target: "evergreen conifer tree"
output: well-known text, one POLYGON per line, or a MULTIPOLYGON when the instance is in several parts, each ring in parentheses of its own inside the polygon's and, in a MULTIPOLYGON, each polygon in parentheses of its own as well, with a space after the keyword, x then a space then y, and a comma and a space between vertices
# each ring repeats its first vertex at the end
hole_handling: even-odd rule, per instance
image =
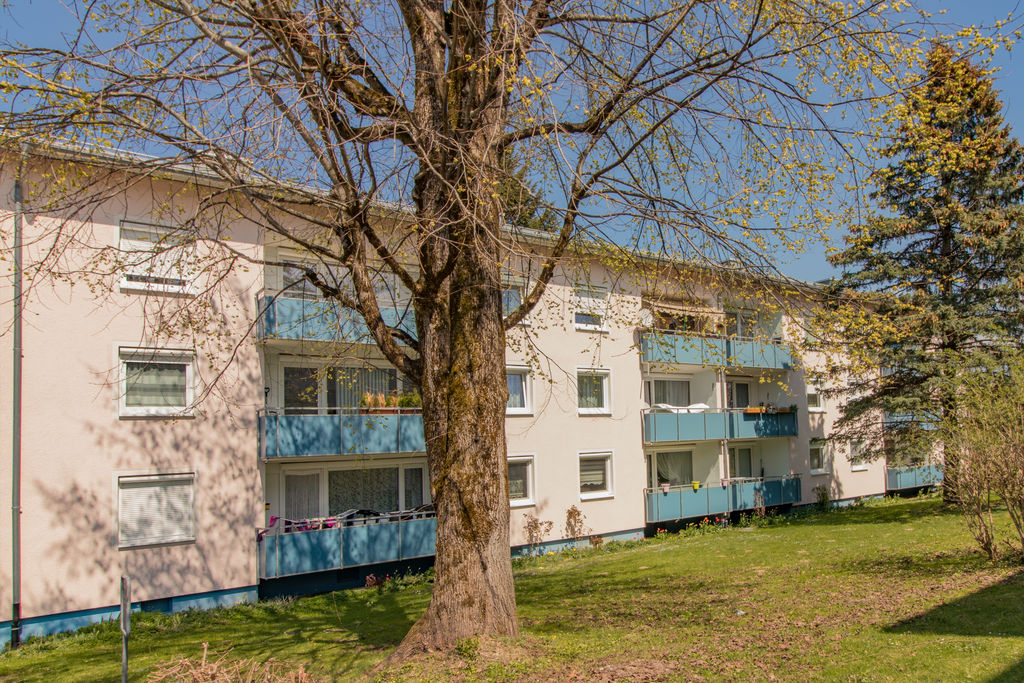
MULTIPOLYGON (((908 92, 904 103, 894 112, 899 123, 893 142, 881 152, 892 163, 876 172, 874 198, 885 214, 851 230, 844 249, 830 260, 844 272, 828 289, 829 295, 844 295, 847 301, 834 307, 841 334, 863 353, 845 392, 848 398, 837 432, 866 457, 885 455, 896 462, 942 449, 937 424, 955 419, 957 386, 964 373, 1021 341, 1024 274, 1024 206, 1024 154, 1001 116, 1001 106, 989 73, 941 44, 931 49, 922 83, 908 92)), ((945 486, 947 501, 956 496, 956 454, 946 451, 945 486)))

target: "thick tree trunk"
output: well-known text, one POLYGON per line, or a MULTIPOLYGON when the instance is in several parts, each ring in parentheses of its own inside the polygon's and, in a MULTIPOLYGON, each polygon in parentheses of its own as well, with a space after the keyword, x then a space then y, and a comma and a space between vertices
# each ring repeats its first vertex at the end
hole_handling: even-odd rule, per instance
POLYGON ((501 314, 500 280, 497 263, 475 249, 469 249, 452 275, 447 307, 425 311, 418 322, 423 363, 422 387, 424 420, 433 502, 437 511, 437 550, 433 593, 429 607, 388 661, 393 662, 417 651, 451 648, 461 638, 483 635, 514 636, 518 633, 509 541, 509 510, 504 416, 507 397, 504 360, 505 338, 501 314))

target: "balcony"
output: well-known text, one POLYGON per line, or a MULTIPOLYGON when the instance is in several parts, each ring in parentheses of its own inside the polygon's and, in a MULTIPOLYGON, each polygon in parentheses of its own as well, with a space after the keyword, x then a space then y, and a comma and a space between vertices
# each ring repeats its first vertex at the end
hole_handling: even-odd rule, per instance
MULTIPOLYGON (((365 323, 359 314, 332 301, 321 299, 299 298, 261 293, 257 298, 258 310, 262 312, 257 324, 257 336, 262 340, 277 339, 328 342, 371 343, 372 339, 365 323)), ((414 337, 416 333, 413 311, 382 307, 381 312, 385 324, 393 327, 398 326, 414 337)))
POLYGON ((324 415, 312 414, 278 415, 262 411, 259 416, 260 454, 263 459, 350 454, 407 453, 426 451, 422 415, 419 409, 369 409, 324 415))
POLYGON ((790 475, 785 477, 744 479, 713 483, 702 483, 699 489, 695 490, 690 486, 673 486, 646 490, 646 523, 695 518, 752 509, 761 506, 770 507, 801 502, 801 481, 799 475, 790 475))
POLYGON ((941 484, 943 480, 943 474, 940 466, 932 465, 922 465, 905 467, 887 468, 886 473, 886 491, 894 491, 932 486, 941 484))
POLYGON ((315 525, 323 527, 301 531, 268 530, 258 541, 259 574, 261 579, 266 579, 431 556, 435 554, 436 530, 436 519, 431 513, 397 513, 352 521, 336 522, 332 520, 321 520, 315 525))
POLYGON ((740 411, 673 412, 653 410, 643 413, 643 437, 645 443, 692 441, 719 439, 741 439, 797 436, 797 412, 761 413, 747 413, 740 411))
POLYGON ((780 343, 766 343, 743 338, 727 339, 658 331, 644 333, 641 338, 641 357, 644 362, 700 365, 736 368, 788 369, 793 365, 792 356, 787 346, 780 343))

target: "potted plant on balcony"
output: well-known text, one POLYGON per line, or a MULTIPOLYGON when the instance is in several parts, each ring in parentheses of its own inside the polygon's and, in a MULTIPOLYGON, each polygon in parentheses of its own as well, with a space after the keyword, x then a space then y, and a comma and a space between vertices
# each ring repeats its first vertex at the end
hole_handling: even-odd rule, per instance
POLYGON ((744 414, 762 414, 765 412, 765 408, 762 404, 761 406, 748 406, 743 409, 744 414))
POLYGON ((418 392, 414 391, 412 391, 399 394, 397 401, 397 406, 404 409, 411 408, 418 408, 422 407, 422 400, 418 392))

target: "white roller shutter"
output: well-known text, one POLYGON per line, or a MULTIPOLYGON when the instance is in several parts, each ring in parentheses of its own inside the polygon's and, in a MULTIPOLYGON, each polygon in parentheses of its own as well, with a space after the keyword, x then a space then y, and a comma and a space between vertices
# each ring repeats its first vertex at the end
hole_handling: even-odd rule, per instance
POLYGON ((175 473, 177 474, 134 476, 122 476, 118 478, 118 547, 128 547, 190 541, 195 541, 194 485, 196 473, 175 473))

